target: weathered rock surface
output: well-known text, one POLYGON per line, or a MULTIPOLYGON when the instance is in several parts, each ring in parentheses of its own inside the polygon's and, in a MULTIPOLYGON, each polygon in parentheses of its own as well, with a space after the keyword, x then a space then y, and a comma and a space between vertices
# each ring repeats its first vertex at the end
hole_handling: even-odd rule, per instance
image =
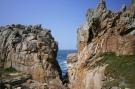
POLYGON ((11 73, 5 74, 4 73, 0 80, 0 89, 17 89, 15 88, 20 87, 22 89, 21 86, 21 84, 25 83, 27 80, 31 79, 31 75, 26 74, 18 72, 14 73, 11 73))
MULTIPOLYGON (((86 18, 87 19, 86 23, 79 28, 77 32, 78 52, 78 56, 77 61, 73 67, 68 69, 69 74, 70 88, 73 89, 127 89, 125 88, 131 89, 135 89, 129 85, 128 82, 121 83, 125 86, 124 87, 120 86, 121 82, 119 81, 117 85, 113 85, 109 87, 103 87, 105 82, 110 81, 112 81, 110 77, 107 81, 106 78, 108 78, 105 74, 105 73, 110 66, 109 63, 105 63, 103 62, 100 66, 98 63, 105 58, 101 54, 108 53, 114 53, 118 56, 123 55, 135 55, 135 5, 133 5, 129 7, 123 6, 120 12, 113 12, 109 10, 107 10, 105 1, 101 0, 98 6, 94 11, 94 9, 90 9, 87 11, 86 18)), ((130 64, 131 61, 126 62, 130 64)), ((122 76, 116 75, 119 77, 124 77, 122 76)), ((125 79, 124 79, 124 81, 129 81, 125 79)), ((126 63, 122 63, 125 64, 126 66, 126 63)), ((131 82, 134 84, 135 84, 135 83, 131 82)), ((130 70, 129 68, 128 71, 130 70)), ((130 77, 133 78, 135 77, 130 77)))
POLYGON ((51 83, 47 84, 47 83, 40 82, 33 80, 28 80, 28 81, 24 83, 21 85, 23 87, 20 89, 68 89, 66 88, 58 82, 56 80, 51 83))
MULTIPOLYGON (((76 65, 78 58, 78 54, 76 53, 70 53, 72 54, 68 54, 67 58, 68 68, 68 83, 69 81, 71 85, 72 84, 72 80, 74 80, 74 75, 75 77, 74 73, 76 65)), ((69 87, 72 89, 70 86, 69 87)))
POLYGON ((54 80, 50 83, 46 83, 34 80, 32 80, 31 75, 25 74, 20 72, 17 72, 13 73, 9 73, 6 75, 3 74, 2 80, 1 78, 0 81, 0 89, 68 89, 62 85, 62 84, 58 82, 59 80, 54 79, 56 80, 54 80))
MULTIPOLYGON (((88 45, 93 45, 96 47, 93 49, 100 49, 99 51, 106 52, 115 52, 119 54, 133 54, 135 53, 134 46, 135 37, 134 36, 134 30, 135 26, 134 15, 135 9, 134 11, 135 6, 133 6, 129 8, 126 9, 126 7, 121 11, 117 13, 112 12, 106 9, 106 6, 104 1, 102 1, 99 5, 96 10, 90 9, 88 11, 86 15, 87 19, 87 20, 86 24, 79 28, 78 33, 78 46, 79 52, 83 51, 84 48, 88 45)), ((96 51, 97 50, 95 50, 95 52, 93 52, 93 56, 96 51)))
POLYGON ((72 54, 68 54, 67 59, 67 63, 70 64, 71 62, 71 64, 78 61, 76 60, 78 59, 77 56, 78 56, 77 53, 70 53, 72 54))
POLYGON ((54 81, 55 80, 57 80, 57 82, 61 83, 61 70, 58 63, 56 59, 58 47, 57 43, 54 39, 51 34, 51 31, 47 29, 43 29, 41 26, 41 25, 30 26, 26 26, 18 24, 17 25, 11 24, 13 25, 1 26, 0 29, 0 67, 3 68, 13 67, 14 68, 18 71, 20 71, 32 75, 32 79, 41 82, 48 83, 48 84, 54 81))

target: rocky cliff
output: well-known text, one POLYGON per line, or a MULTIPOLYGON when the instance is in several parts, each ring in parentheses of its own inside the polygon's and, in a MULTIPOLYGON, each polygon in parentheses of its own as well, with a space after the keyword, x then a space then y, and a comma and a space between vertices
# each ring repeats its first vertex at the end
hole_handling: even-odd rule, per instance
MULTIPOLYGON (((30 26, 26 26, 18 24, 17 25, 13 24, 12 25, 2 26, 0 28, 0 68, 3 69, 10 68, 14 68, 18 71, 23 73, 32 75, 32 79, 38 82, 41 82, 49 84, 55 82, 55 84, 57 83, 61 84, 61 70, 58 63, 56 59, 57 54, 58 46, 57 42, 55 41, 51 34, 51 31, 47 29, 42 28, 41 25, 30 26)), ((37 89, 39 88, 35 88, 33 89, 37 89)))
MULTIPOLYGON (((77 60, 78 61, 72 63, 71 61, 70 65, 74 64, 68 70, 69 74, 70 88, 73 89, 134 89, 135 87, 134 77, 135 73, 131 68, 135 68, 134 64, 135 46, 135 5, 129 6, 131 7, 127 7, 124 5, 122 6, 121 11, 117 12, 113 12, 109 10, 107 10, 106 3, 104 0, 100 0, 100 2, 96 9, 88 9, 86 16, 86 23, 79 28, 77 32, 78 52, 77 57, 74 57, 73 60, 77 60), (129 73, 130 76, 126 75, 129 73)), ((68 59, 71 60, 72 56, 69 55, 68 59)))
MULTIPOLYGON (((67 58, 69 66, 68 67, 68 73, 65 78, 64 82, 69 82, 68 87, 71 89, 134 89, 135 87, 135 27, 135 5, 128 7, 124 5, 122 6, 121 11, 117 12, 113 12, 107 9, 105 1, 101 0, 97 8, 95 9, 88 9, 86 16, 86 22, 78 29, 77 33, 78 53, 69 54, 67 58)), ((41 25, 30 26, 26 26, 18 24, 17 25, 11 24, 13 25, 1 26, 0 29, 0 88, 3 89, 5 88, 10 89, 68 89, 62 85, 61 76, 61 72, 60 68, 56 59, 58 47, 57 43, 52 36, 50 30, 41 28, 41 25)))

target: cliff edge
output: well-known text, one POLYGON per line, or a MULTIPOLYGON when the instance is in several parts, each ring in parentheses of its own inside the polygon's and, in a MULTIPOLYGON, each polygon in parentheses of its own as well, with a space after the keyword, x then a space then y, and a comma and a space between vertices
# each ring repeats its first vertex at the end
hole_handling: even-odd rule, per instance
MULTIPOLYGON (((122 6, 121 11, 117 12, 113 12, 107 9, 105 0, 100 0, 100 2, 96 9, 88 9, 86 16, 86 22, 79 28, 77 32, 78 52, 77 57, 74 57, 76 61, 72 63, 71 61, 70 66, 68 70, 69 81, 70 83, 69 87, 72 89, 134 89, 135 87, 134 77, 135 73, 133 69, 135 68, 134 64, 135 52, 135 5, 129 6, 131 7, 127 7, 124 5, 122 6)), ((72 56, 69 55, 67 58, 71 60, 72 56)))
MULTIPOLYGON (((45 83, 46 87, 49 84, 53 84, 53 82, 56 86, 57 84, 61 85, 61 78, 62 76, 60 67, 56 59, 58 49, 58 45, 57 43, 52 36, 50 30, 42 28, 41 25, 37 25, 33 26, 30 25, 28 26, 17 24, 11 24, 13 25, 1 26, 0 29, 0 68, 2 69, 6 69, 10 70, 14 68, 16 71, 27 74, 29 74, 33 77, 31 79, 38 82, 45 83)), ((38 89, 36 86, 41 87, 41 85, 37 85, 37 83, 33 84, 35 87, 34 89, 38 89)), ((43 88, 38 88, 41 89, 45 89, 43 88)), ((2 75, 1 77, 4 75, 0 74, 2 75)), ((30 85, 29 85, 30 87, 32 86, 30 85)))

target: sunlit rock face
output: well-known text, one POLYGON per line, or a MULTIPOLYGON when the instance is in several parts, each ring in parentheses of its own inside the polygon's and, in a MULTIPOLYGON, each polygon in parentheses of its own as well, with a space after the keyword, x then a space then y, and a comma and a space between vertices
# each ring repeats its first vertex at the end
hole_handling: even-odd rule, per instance
MULTIPOLYGON (((133 5, 129 7, 123 6, 122 5, 121 11, 117 12, 113 12, 109 10, 107 10, 105 1, 101 0, 97 8, 95 9, 88 9, 86 16, 87 20, 85 24, 80 27, 77 32, 78 52, 78 57, 74 67, 73 68, 69 68, 69 76, 72 76, 72 78, 69 77, 70 85, 71 89, 120 89, 122 88, 120 84, 121 84, 120 81, 118 85, 113 85, 108 88, 109 87, 103 87, 105 82, 106 82, 107 78, 111 80, 111 77, 106 77, 105 73, 110 65, 108 63, 104 63, 104 61, 102 65, 97 64, 104 59, 102 55, 102 54, 107 53, 114 53, 118 56, 127 55, 134 55, 135 53, 135 6, 133 5)), ((126 88, 133 89, 124 82, 124 89, 126 88)), ((126 78, 124 81, 127 81, 126 78)), ((120 77, 122 76, 117 75, 120 77)))
POLYGON ((61 76, 61 72, 60 68, 56 59, 58 47, 57 43, 54 39, 51 34, 51 31, 47 29, 43 29, 41 26, 41 25, 30 26, 26 26, 18 24, 17 25, 11 24, 13 25, 1 26, 0 29, 0 66, 1 68, 5 68, 12 67, 19 71, 26 73, 31 74, 33 79, 39 81, 48 83, 56 79, 59 80, 60 80, 61 76))
POLYGON ((134 43, 135 37, 134 39, 135 30, 134 32, 135 24, 134 18, 135 16, 135 6, 129 7, 131 8, 126 8, 126 6, 124 6, 122 7, 122 11, 116 12, 118 13, 111 12, 111 11, 106 9, 106 6, 105 1, 101 1, 96 10, 90 9, 87 12, 86 16, 87 22, 78 29, 78 46, 79 52, 83 51, 83 50, 86 46, 94 44, 98 49, 101 49, 98 51, 107 52, 115 52, 119 54, 134 54, 135 52, 134 47, 134 43))

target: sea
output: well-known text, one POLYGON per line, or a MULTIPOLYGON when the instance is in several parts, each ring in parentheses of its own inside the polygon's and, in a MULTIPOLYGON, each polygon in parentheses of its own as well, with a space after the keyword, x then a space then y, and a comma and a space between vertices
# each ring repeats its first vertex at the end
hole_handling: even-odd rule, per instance
POLYGON ((77 52, 77 50, 59 50, 57 55, 57 59, 62 71, 62 75, 64 76, 67 72, 67 66, 68 68, 67 61, 67 56, 68 54, 77 52))

